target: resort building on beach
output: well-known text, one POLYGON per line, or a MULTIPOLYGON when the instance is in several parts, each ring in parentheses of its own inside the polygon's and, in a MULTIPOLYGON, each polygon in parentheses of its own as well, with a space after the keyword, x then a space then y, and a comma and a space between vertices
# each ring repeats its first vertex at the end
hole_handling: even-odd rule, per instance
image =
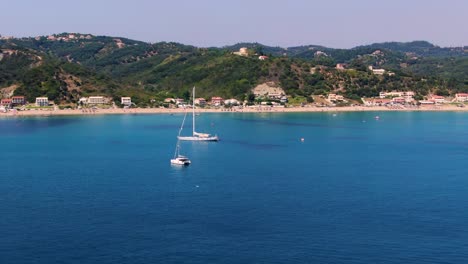
POLYGON ((240 102, 236 99, 231 98, 231 99, 224 100, 224 104, 227 105, 240 105, 240 102))
POLYGON ((196 98, 194 101, 194 103, 195 105, 204 106, 206 105, 206 100, 203 98, 196 98))
POLYGON ((224 100, 223 99, 222 97, 212 97, 211 100, 211 105, 218 106, 222 105, 224 100))
POLYGON ((333 94, 328 94, 327 100, 330 102, 343 101, 344 101, 344 97, 341 95, 334 94, 332 93, 333 94))
POLYGON ((107 104, 110 102, 109 98, 102 96, 91 96, 89 97, 84 97, 80 98, 79 102, 83 104, 107 104))
POLYGON ((414 97, 415 93, 412 91, 394 91, 390 92, 380 92, 379 95, 380 98, 399 97, 414 97))
POLYGON ((173 98, 166 98, 164 101, 164 103, 175 103, 175 99, 173 98))
POLYGON ((24 105, 26 103, 25 98, 24 96, 15 96, 11 97, 12 103, 11 101, 12 105, 24 105))
POLYGON ((392 102, 395 104, 405 104, 407 102, 405 98, 403 97, 394 97, 393 99, 392 97, 392 102))
POLYGON ((468 100, 468 93, 457 93, 455 96, 455 101, 458 102, 467 102, 468 100))
POLYGON ((361 98, 365 106, 384 106, 392 103, 392 99, 384 98, 361 98))
POLYGON ((42 107, 50 105, 49 104, 48 97, 37 97, 35 101, 36 106, 42 107))
POLYGON ((125 106, 131 106, 132 103, 131 98, 132 97, 121 97, 121 104, 125 106))
POLYGON ((12 104, 12 99, 6 98, 5 99, 1 99, 0 101, 0 105, 6 108, 10 108, 12 104))
POLYGON ((418 102, 422 105, 433 105, 436 103, 433 101, 425 100, 421 100, 418 102))
POLYGON ((384 98, 399 98, 395 101, 405 103, 410 103, 414 102, 414 97, 415 93, 412 91, 393 91, 391 92, 380 92, 379 94, 379 98, 383 99, 384 98), (404 102, 400 99, 403 98, 404 100, 404 102))
POLYGON ((109 99, 103 96, 90 96, 88 99, 88 104, 105 104, 109 103, 109 99))
POLYGON ((435 103, 446 103, 445 97, 436 95, 432 95, 429 99, 429 101, 433 101, 435 103))

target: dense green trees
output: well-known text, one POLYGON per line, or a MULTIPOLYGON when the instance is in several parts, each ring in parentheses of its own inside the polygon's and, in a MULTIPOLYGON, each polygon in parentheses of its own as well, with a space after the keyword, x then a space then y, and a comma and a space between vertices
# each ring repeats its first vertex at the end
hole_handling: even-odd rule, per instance
MULTIPOLYGON (((187 92, 194 86, 198 86, 198 96, 208 98, 215 95, 227 98, 252 99, 251 89, 260 83, 273 81, 282 86, 288 95, 308 98, 312 94, 316 95, 337 92, 351 98, 376 96, 382 90, 414 90, 421 96, 433 92, 445 95, 468 90, 468 59, 465 52, 460 53, 460 49, 449 50, 437 47, 424 42, 406 43, 383 43, 349 49, 334 49, 318 46, 305 46, 289 48, 270 47, 255 43, 245 43, 223 48, 198 48, 181 44, 164 42, 152 44, 120 38, 102 37, 83 38, 72 40, 50 41, 43 37, 38 39, 28 38, 24 39, 0 40, 0 49, 17 51, 2 53, 0 61, 0 88, 15 84, 20 87, 14 93, 26 95, 29 101, 38 96, 46 96, 57 102, 74 102, 81 96, 97 94, 106 94, 114 97, 127 95, 135 97, 135 103, 144 104, 167 97, 187 97, 187 92), (394 71, 395 75, 373 75, 368 66, 394 71), (236 51, 241 47, 249 47, 251 57, 234 56, 231 51, 236 51), (338 63, 347 63, 348 70, 337 70, 333 67, 338 63), (258 59, 258 54, 270 54, 270 59, 263 61, 258 59)), ((55 37, 67 37, 65 33, 55 37)))

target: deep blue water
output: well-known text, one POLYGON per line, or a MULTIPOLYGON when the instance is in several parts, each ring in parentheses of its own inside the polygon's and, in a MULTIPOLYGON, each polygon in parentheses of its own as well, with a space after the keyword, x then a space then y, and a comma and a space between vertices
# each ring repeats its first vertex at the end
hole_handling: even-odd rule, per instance
POLYGON ((199 131, 216 132, 221 139, 218 143, 182 143, 182 152, 191 158, 192 164, 186 168, 171 167, 169 161, 174 152, 176 134, 183 115, 135 115, 67 117, 0 118, 0 263, 97 263, 101 264, 114 263, 468 263, 468 113, 369 113, 337 113, 257 114, 224 113, 199 115, 199 131))

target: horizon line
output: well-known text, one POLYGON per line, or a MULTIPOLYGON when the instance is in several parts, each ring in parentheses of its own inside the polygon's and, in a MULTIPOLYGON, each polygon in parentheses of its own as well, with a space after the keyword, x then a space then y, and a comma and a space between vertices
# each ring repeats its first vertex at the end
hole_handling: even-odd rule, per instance
POLYGON ((340 48, 328 46, 320 44, 302 44, 285 47, 283 46, 272 44, 264 44, 260 42, 256 41, 240 41, 236 43, 232 44, 227 44, 220 46, 213 45, 211 46, 200 46, 193 44, 188 44, 180 42, 163 40, 154 42, 135 39, 129 37, 117 36, 105 35, 88 33, 72 32, 62 32, 60 33, 54 33, 45 35, 27 36, 14 36, 10 35, 8 36, 0 34, 1 39, 5 39, 12 38, 17 39, 26 38, 30 38, 45 37, 55 35, 68 34, 91 35, 95 37, 103 37, 120 38, 124 38, 129 40, 142 42, 150 44, 162 43, 163 42, 170 43, 174 43, 201 48, 222 48, 244 43, 249 44, 257 44, 269 47, 280 48, 285 49, 298 47, 311 46, 316 46, 325 48, 336 49, 352 49, 360 47, 373 45, 377 44, 394 43, 403 43, 426 42, 436 47, 441 48, 463 48, 468 47, 468 45, 450 46, 441 46, 437 44, 427 40, 419 40, 403 41, 393 40, 389 41, 375 42, 364 44, 357 45, 349 48, 340 48))

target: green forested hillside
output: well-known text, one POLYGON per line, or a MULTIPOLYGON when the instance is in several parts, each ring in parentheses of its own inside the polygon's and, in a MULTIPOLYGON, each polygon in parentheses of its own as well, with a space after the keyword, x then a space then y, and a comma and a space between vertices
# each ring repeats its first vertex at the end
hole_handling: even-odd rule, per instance
POLYGON ((217 96, 244 99, 256 85, 269 81, 279 84, 289 96, 306 96, 336 92, 351 98, 377 95, 379 91, 392 90, 415 90, 420 96, 432 93, 450 94, 461 91, 468 92, 468 52, 463 48, 440 48, 426 42, 372 44, 351 49, 333 49, 314 45, 286 48, 270 47, 257 43, 243 43, 221 48, 201 48, 175 43, 162 42, 152 44, 123 38, 64 33, 45 37, 0 40, 0 89, 15 87, 13 94, 27 96, 29 101, 38 96, 47 96, 58 103, 72 103, 82 96, 100 94, 116 97, 127 95, 132 96, 138 104, 145 105, 168 96, 185 97, 193 86, 199 87, 199 95, 204 97, 217 96), (374 76, 368 66, 393 71, 395 75, 374 76), (243 46, 249 48, 249 56, 245 57, 232 54, 243 46), (335 70, 336 63, 345 63, 346 70, 335 70), (257 55, 268 55, 268 60, 259 60, 257 55))

